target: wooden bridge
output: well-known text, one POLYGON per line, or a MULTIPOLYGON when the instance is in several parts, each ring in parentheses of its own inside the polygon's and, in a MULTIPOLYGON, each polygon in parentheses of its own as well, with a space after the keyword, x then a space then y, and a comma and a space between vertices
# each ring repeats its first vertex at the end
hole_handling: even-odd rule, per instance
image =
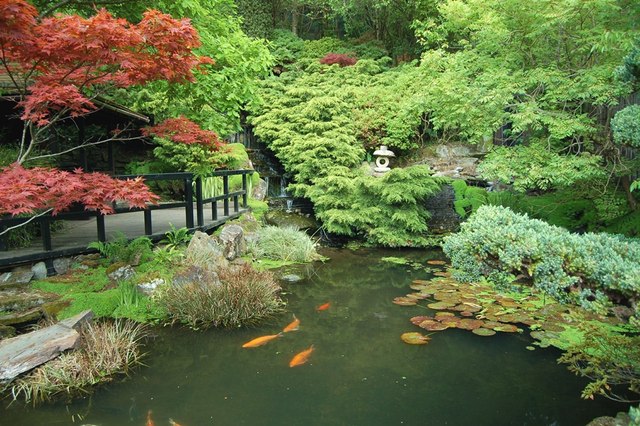
MULTIPOLYGON (((124 234, 130 240, 144 235, 155 241, 162 239, 172 226, 179 229, 185 227, 192 232, 196 230, 206 231, 219 226, 227 221, 238 217, 247 210, 248 179, 254 170, 225 170, 212 172, 210 177, 215 179, 215 190, 203 191, 203 180, 190 173, 172 173, 141 175, 147 184, 160 181, 180 181, 184 196, 181 201, 161 202, 143 209, 130 209, 125 206, 114 205, 115 214, 102 215, 94 211, 62 212, 54 216, 48 214, 40 217, 0 218, 0 232, 10 227, 22 224, 29 220, 39 224, 41 237, 40 241, 23 248, 9 248, 5 235, 0 237, 0 270, 21 264, 40 261, 45 261, 52 271, 52 259, 96 251, 87 248, 88 244, 95 241, 110 241, 124 234), (241 187, 231 191, 229 180, 230 176, 241 176, 241 187), (62 229, 55 232, 50 231, 53 222, 63 222, 62 229)), ((138 177, 131 175, 115 176, 123 179, 138 177)))

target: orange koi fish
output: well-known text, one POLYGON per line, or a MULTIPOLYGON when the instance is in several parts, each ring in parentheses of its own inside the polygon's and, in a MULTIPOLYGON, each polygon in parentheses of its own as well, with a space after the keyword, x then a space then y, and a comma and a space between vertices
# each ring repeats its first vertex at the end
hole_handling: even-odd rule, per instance
POLYGON ((330 303, 328 302, 321 305, 316 308, 317 311, 322 311, 328 309, 330 307, 330 303))
POLYGON ((283 334, 281 331, 280 333, 273 335, 267 335, 256 338, 242 345, 243 348, 251 348, 260 346, 264 345, 270 341, 282 336, 283 334))
POLYGON ((314 346, 312 344, 309 348, 295 355, 292 359, 289 364, 290 367, 294 367, 300 365, 301 365, 307 362, 311 354, 314 350, 314 346))
POLYGON ((283 329, 283 332, 289 332, 294 331, 299 329, 300 320, 297 318, 294 313, 293 318, 294 320, 283 329))
POLYGON ((169 418, 169 422, 171 426, 182 426, 182 425, 174 421, 173 419, 169 418))
POLYGON ((146 426, 155 426, 155 424, 151 417, 152 411, 153 410, 148 410, 146 424, 146 426))

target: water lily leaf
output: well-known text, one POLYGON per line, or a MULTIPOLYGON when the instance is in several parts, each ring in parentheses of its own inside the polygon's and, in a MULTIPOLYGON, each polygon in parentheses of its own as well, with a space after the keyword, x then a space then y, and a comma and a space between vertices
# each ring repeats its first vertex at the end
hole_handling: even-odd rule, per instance
POLYGON ((434 276, 443 277, 450 277, 450 272, 438 271, 433 273, 434 276))
POLYGON ((493 330, 503 332, 510 332, 508 333, 517 332, 519 328, 512 324, 503 324, 499 326, 493 328, 493 330))
POLYGON ((442 310, 451 308, 451 307, 455 306, 455 303, 448 302, 442 301, 438 301, 440 302, 431 303, 427 305, 430 309, 438 310, 442 310))
POLYGON ((486 328, 478 328, 472 330, 472 333, 482 336, 491 336, 496 334, 496 332, 490 329, 486 328))
POLYGON ((397 297, 393 299, 393 303, 402 306, 411 306, 416 305, 417 301, 417 300, 405 297, 397 297))
POLYGON ((499 304, 503 306, 503 307, 512 308, 518 307, 519 305, 516 301, 510 298, 504 298, 497 300, 499 304))
POLYGON ((428 320, 434 320, 434 318, 429 316, 415 316, 410 319, 411 323, 415 325, 419 325, 422 322, 428 320))
POLYGON ((450 327, 445 324, 440 322, 428 320, 425 321, 419 324, 419 328, 420 327, 429 331, 441 331, 446 329, 450 327))
POLYGON ((484 323, 484 321, 475 319, 470 319, 466 318, 459 321, 457 326, 459 329, 472 330, 480 328, 484 323))
POLYGON ((439 320, 448 319, 452 317, 455 317, 455 314, 451 312, 437 312, 435 315, 435 319, 439 320))
POLYGON ((485 322, 482 327, 492 329, 503 325, 504 324, 496 321, 485 321, 485 322))
POLYGON ((430 337, 417 332, 408 332, 403 334, 399 337, 406 343, 416 345, 420 345, 427 344, 431 339, 430 337))
POLYGON ((472 317, 474 314, 472 312, 466 311, 462 311, 460 314, 461 316, 466 317, 472 317))
POLYGON ((429 260, 425 263, 432 265, 446 265, 447 263, 446 261, 440 260, 429 260))

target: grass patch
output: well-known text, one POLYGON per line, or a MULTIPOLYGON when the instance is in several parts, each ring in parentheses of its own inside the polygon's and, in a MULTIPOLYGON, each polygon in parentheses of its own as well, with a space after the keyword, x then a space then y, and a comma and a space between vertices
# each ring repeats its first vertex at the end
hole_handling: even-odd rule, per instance
POLYGON ((257 231, 258 237, 257 241, 252 244, 251 249, 252 253, 258 258, 265 258, 273 260, 300 263, 310 262, 321 258, 316 251, 316 243, 305 233, 292 228, 281 228, 273 226, 267 226, 257 231))
POLYGON ((88 393, 95 384, 111 381, 118 374, 128 374, 131 368, 141 363, 142 354, 140 350, 141 344, 146 334, 145 329, 142 325, 126 321, 119 321, 113 322, 102 322, 86 325, 82 332, 82 347, 75 351, 62 354, 61 356, 37 368, 14 383, 11 390, 14 400, 23 399, 28 403, 36 404, 51 399, 59 394, 72 395, 82 393, 88 393))
POLYGON ((280 289, 272 274, 266 271, 258 271, 248 264, 237 267, 231 267, 219 270, 215 272, 203 270, 198 273, 188 273, 193 277, 191 281, 166 286, 160 291, 158 302, 168 313, 173 320, 187 325, 193 328, 207 328, 212 326, 223 327, 236 327, 256 323, 265 318, 281 312, 284 304, 278 294, 280 289))
POLYGON ((31 285, 34 288, 43 291, 62 295, 66 295, 75 293, 92 292, 100 291, 107 287, 110 282, 106 272, 106 267, 101 266, 83 271, 77 271, 72 274, 51 277, 45 280, 34 281, 31 285))

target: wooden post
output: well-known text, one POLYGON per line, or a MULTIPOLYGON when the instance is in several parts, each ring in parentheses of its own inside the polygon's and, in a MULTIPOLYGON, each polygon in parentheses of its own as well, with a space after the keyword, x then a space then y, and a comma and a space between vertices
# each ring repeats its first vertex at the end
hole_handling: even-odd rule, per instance
POLYGON ((196 181, 196 203, 197 219, 197 223, 198 227, 204 227, 204 220, 203 199, 203 195, 202 180, 199 176, 196 181))
POLYGON ((193 180, 193 174, 184 179, 185 201, 186 226, 186 227, 190 229, 194 228, 193 205, 193 190, 192 186, 193 180))
POLYGON ((98 212, 96 215, 97 232, 98 236, 98 241, 103 242, 107 241, 106 240, 105 218, 104 215, 98 212))
POLYGON ((229 195, 229 176, 224 174, 223 179, 223 195, 225 196, 224 201, 224 205, 223 209, 224 213, 223 212, 224 216, 229 216, 229 198, 228 193, 229 195))
POLYGON ((43 250, 48 251, 52 250, 51 234, 50 223, 50 219, 44 215, 40 220, 42 240, 43 244, 43 250))
MULTIPOLYGON (((8 238, 8 234, 4 234, 0 236, 0 251, 8 251, 8 244, 7 240, 8 238)), ((5 225, 0 224, 0 232, 2 232, 6 230, 7 226, 5 225)))
POLYGON ((145 235, 151 235, 153 234, 152 229, 152 221, 151 210, 149 209, 145 209, 143 213, 144 213, 144 221, 145 235))
POLYGON ((244 209, 245 208, 247 208, 248 204, 247 184, 247 173, 243 173, 242 178, 242 188, 244 192, 242 198, 243 196, 243 201, 242 201, 244 209))

